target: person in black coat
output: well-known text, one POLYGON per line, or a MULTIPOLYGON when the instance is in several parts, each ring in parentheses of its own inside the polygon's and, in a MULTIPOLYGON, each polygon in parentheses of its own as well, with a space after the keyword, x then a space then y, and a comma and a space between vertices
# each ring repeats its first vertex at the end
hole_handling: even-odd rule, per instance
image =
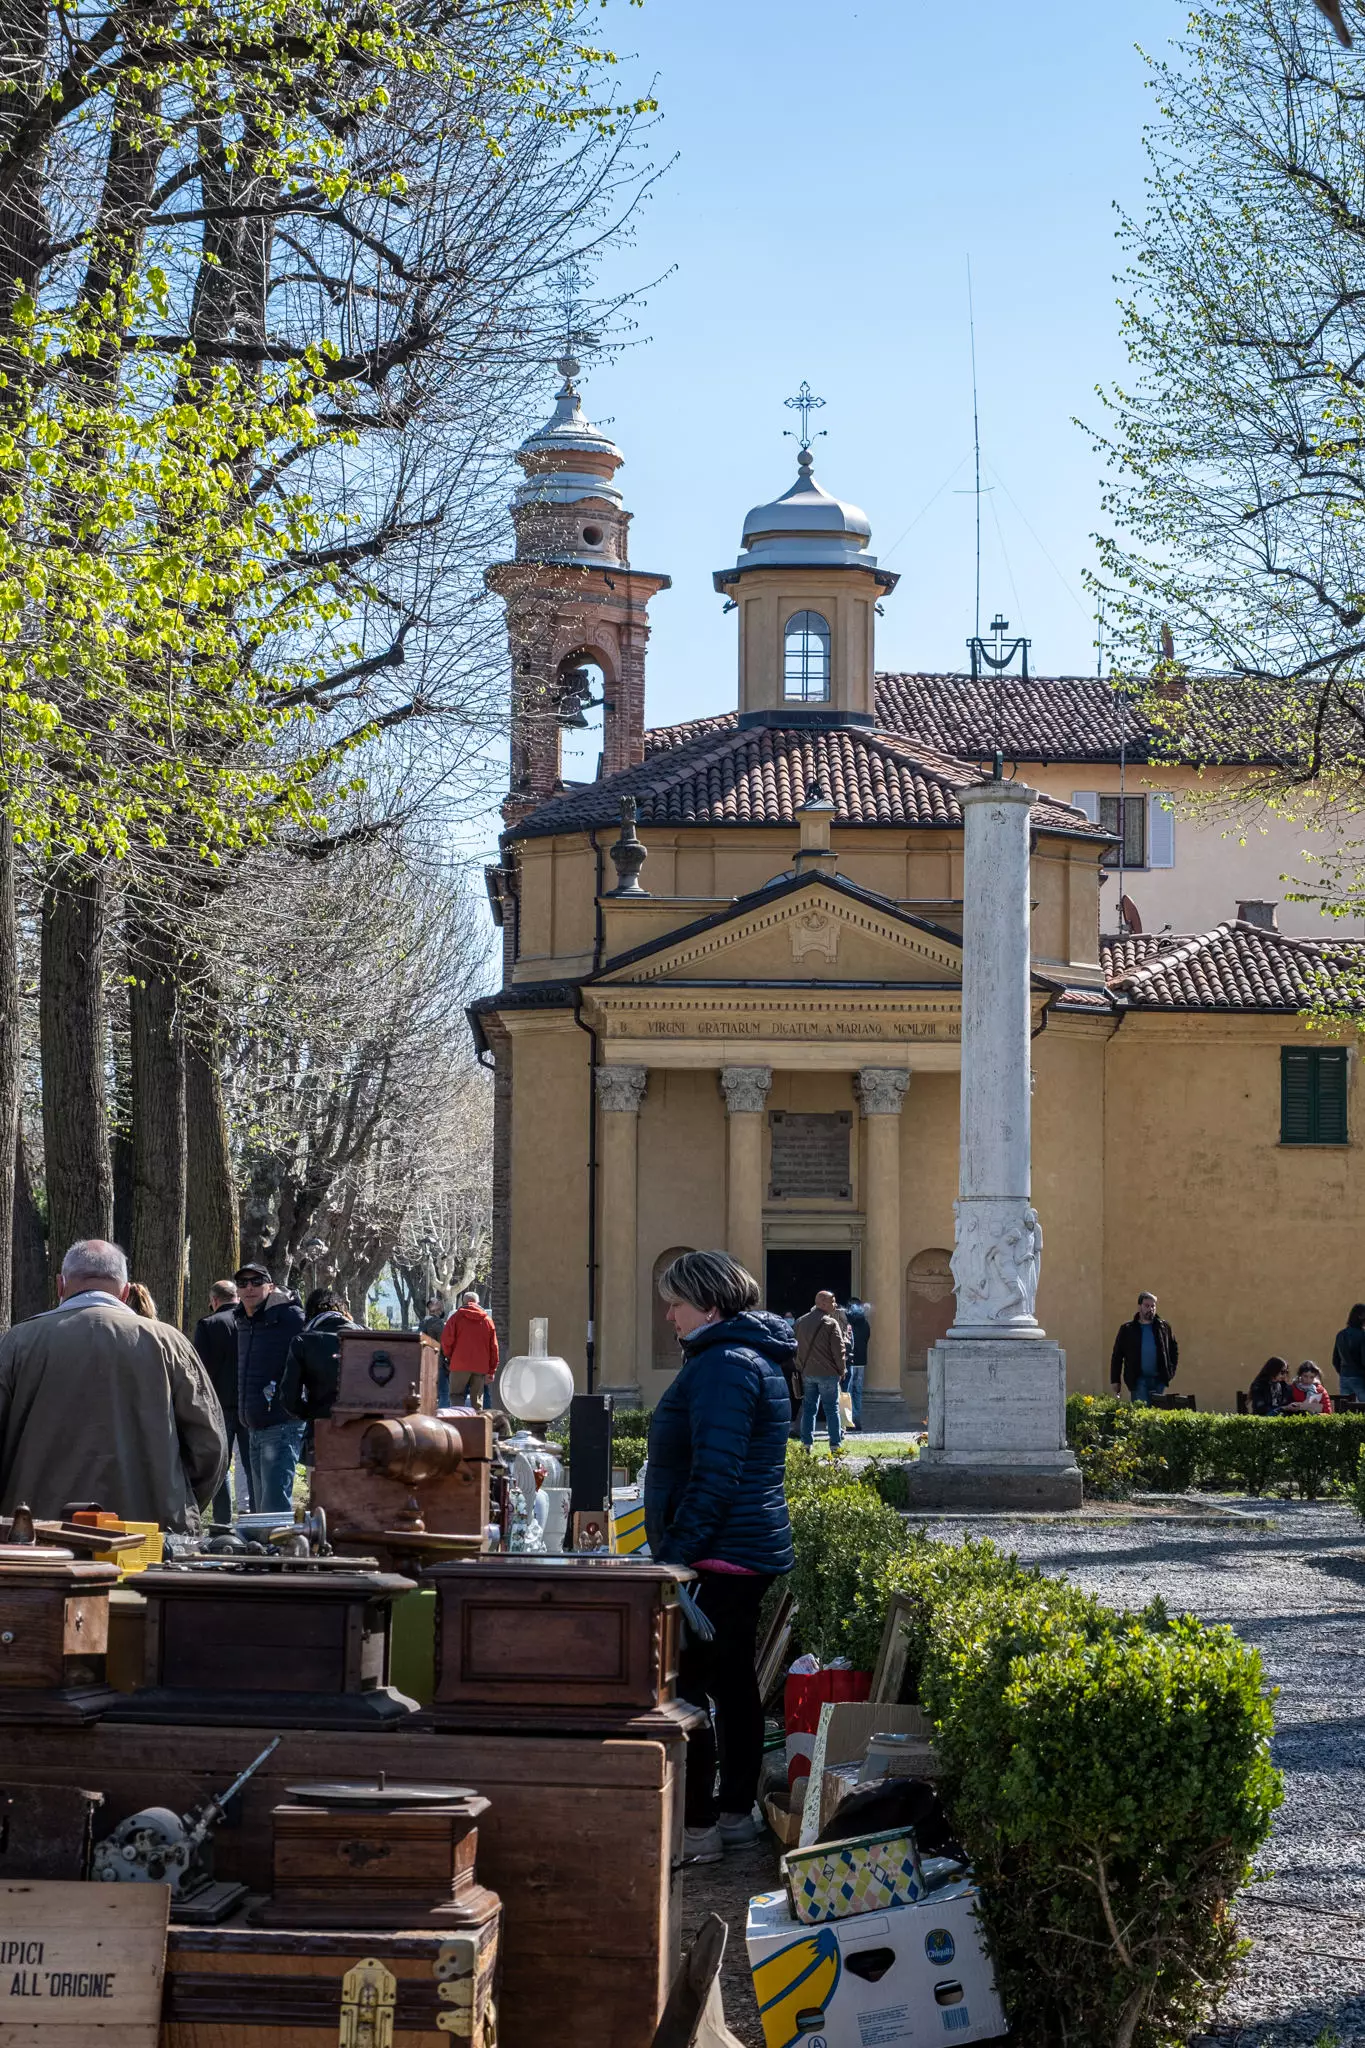
MULTIPOLYGON (((238 1509, 251 1509, 249 1442, 238 1418, 238 1358, 235 1313, 238 1291, 233 1280, 214 1281, 209 1291, 210 1312, 198 1320, 193 1335, 193 1345, 208 1373, 223 1412, 229 1448, 229 1472, 233 1450, 238 1453, 245 1496, 238 1509)), ((210 1508, 214 1523, 231 1523, 234 1506, 227 1473, 210 1508)))
POLYGON ((1157 1315, 1157 1297, 1148 1290, 1138 1296, 1136 1317, 1120 1326, 1111 1355, 1111 1382, 1114 1395, 1119 1396, 1121 1383, 1127 1384, 1132 1402, 1145 1405, 1165 1393, 1176 1372, 1178 1361, 1178 1345, 1170 1325, 1157 1315))
POLYGON ((250 1261, 235 1274, 240 1299, 234 1312, 238 1351, 238 1413, 248 1435, 253 1506, 257 1512, 286 1512, 291 1508, 294 1477, 303 1442, 304 1423, 289 1417, 278 1397, 291 1342, 304 1325, 304 1312, 296 1294, 276 1287, 266 1265, 250 1261))
POLYGON ((751 1275, 724 1252, 687 1252, 671 1263, 658 1285, 683 1351, 683 1366, 655 1409, 650 1429, 644 1498, 646 1528, 653 1558, 697 1571, 692 1591, 715 1636, 706 1643, 688 1629, 679 1661, 678 1694, 708 1717, 689 1738, 685 1795, 684 1861, 717 1862, 728 1847, 757 1839, 753 1811, 762 1759, 763 1718, 755 1671, 757 1624, 763 1597, 774 1577, 792 1570, 794 1555, 785 1495, 785 1462, 791 1407, 784 1374, 797 1345, 786 1319, 758 1310, 759 1290, 751 1275), (720 1795, 713 1791, 719 1750, 720 1795))

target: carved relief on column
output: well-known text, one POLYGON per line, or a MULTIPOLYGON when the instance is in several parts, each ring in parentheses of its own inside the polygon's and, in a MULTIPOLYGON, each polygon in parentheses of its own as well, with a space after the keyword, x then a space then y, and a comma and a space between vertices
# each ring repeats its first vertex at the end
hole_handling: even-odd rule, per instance
POLYGON ((956 1233, 951 1265, 957 1296, 957 1322, 962 1325, 1008 1327, 1035 1326, 1035 1311, 1042 1252, 1042 1231, 1036 1211, 1025 1197, 993 1198, 961 1198, 955 1203, 956 1233))
POLYGON ((634 1114, 638 1112, 646 1092, 648 1080, 648 1068, 641 1064, 623 1064, 600 1066, 596 1069, 596 1086, 599 1103, 604 1111, 634 1114))
POLYGON ((762 1113, 772 1081, 772 1070, 770 1066, 727 1066, 720 1070, 720 1085, 725 1098, 727 1114, 748 1113, 762 1113))
POLYGON ((858 1070, 855 1079, 863 1115, 900 1115, 910 1080, 909 1072, 898 1069, 868 1067, 858 1070))

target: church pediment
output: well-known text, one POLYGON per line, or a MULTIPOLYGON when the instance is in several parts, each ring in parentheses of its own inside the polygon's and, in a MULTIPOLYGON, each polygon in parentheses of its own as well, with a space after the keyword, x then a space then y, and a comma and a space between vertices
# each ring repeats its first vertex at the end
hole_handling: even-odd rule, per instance
POLYGON ((797 877, 739 901, 726 910, 608 963, 596 982, 608 986, 680 983, 902 984, 959 987, 961 978, 961 943, 949 932, 899 911, 894 904, 831 877, 797 877))

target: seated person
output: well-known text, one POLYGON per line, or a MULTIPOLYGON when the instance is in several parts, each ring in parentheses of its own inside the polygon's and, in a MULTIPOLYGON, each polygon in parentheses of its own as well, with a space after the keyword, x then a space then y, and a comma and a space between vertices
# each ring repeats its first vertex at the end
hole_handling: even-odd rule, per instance
POLYGON ((1289 1412, 1298 1414, 1309 1413, 1331 1414, 1332 1405, 1320 1372, 1315 1363, 1306 1359, 1301 1365, 1290 1388, 1289 1412))
POLYGON ((1288 1363, 1283 1358, 1271 1356, 1253 1379, 1248 1392, 1248 1408, 1253 1415, 1268 1416, 1280 1414, 1288 1404, 1290 1397, 1288 1363))

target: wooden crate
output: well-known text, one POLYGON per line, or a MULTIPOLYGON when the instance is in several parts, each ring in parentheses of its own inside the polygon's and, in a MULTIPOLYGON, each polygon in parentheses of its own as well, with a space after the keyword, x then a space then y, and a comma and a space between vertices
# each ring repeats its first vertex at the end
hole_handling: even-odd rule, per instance
POLYGON ((161 2048, 335 2048, 341 2037, 347 1974, 374 1963, 393 1983, 366 1971, 364 1980, 393 1993, 393 2048, 493 2048, 497 2040, 496 1999, 498 1917, 496 1912, 477 1929, 464 1932, 327 1932, 257 1928, 237 1921, 212 1929, 171 1926, 162 2008, 161 2048))
MULTIPOLYGON (((643 1740, 469 1732, 450 1733, 182 1726, 176 1729, 104 1721, 88 1728, 0 1727, 0 1779, 97 1787, 107 1795, 96 1825, 101 1836, 143 1805, 164 1804, 180 1811, 227 1785, 276 1732, 282 1743, 240 1796, 240 1819, 216 1833, 216 1873, 267 1894, 272 1870, 271 1811, 297 1782, 374 1776, 468 1785, 491 1800, 479 1829, 478 1876, 503 1899, 501 2048, 542 2048, 549 2011, 560 2048, 648 2048, 680 1950, 681 1899, 675 1876, 681 1852, 683 1739, 643 1740)), ((195 2048, 238 2048, 238 2043, 204 2041, 195 2048)))

